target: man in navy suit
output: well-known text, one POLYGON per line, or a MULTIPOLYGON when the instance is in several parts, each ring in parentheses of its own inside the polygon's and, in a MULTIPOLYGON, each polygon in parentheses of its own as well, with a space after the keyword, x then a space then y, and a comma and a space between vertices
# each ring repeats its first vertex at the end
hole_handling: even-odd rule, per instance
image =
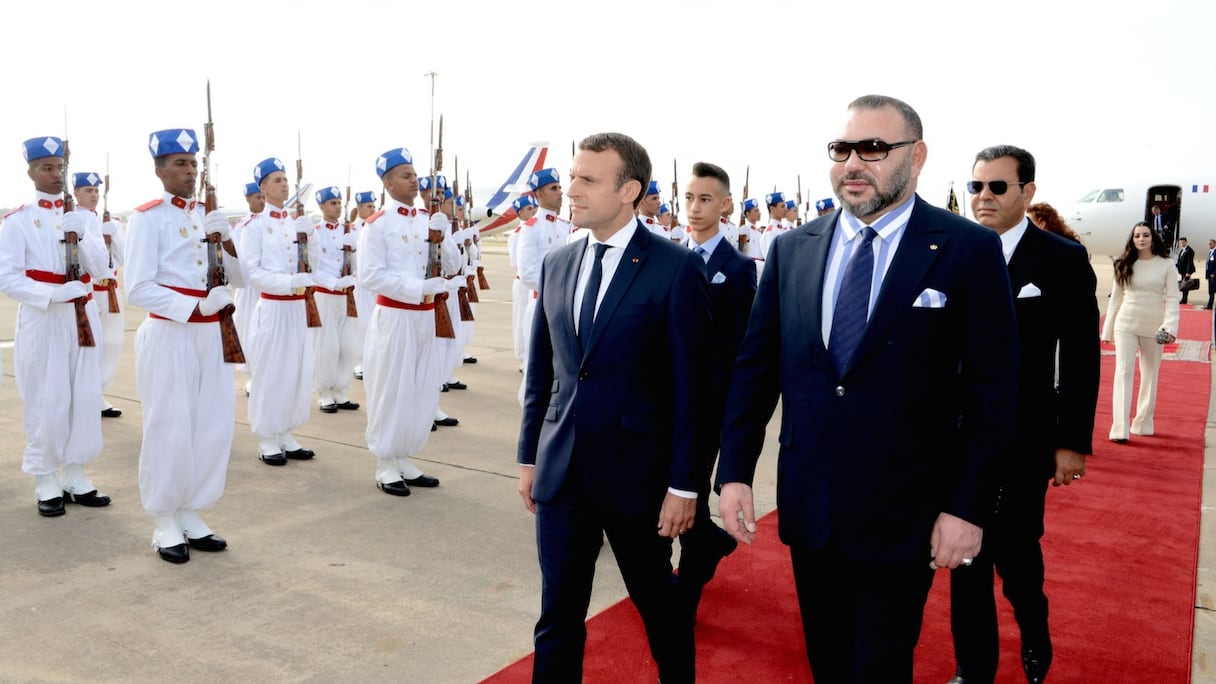
POLYGON ((1023 669, 1030 684, 1042 683, 1051 664, 1053 651, 1048 629, 1048 602, 1044 592, 1044 564, 1040 541, 1044 531, 1044 503, 1049 482, 1056 486, 1071 484, 1085 474, 1086 456, 1092 453, 1092 437, 1100 376, 1099 317, 1095 296, 1096 278, 1083 245, 1036 228, 1025 216, 1035 194, 1035 160, 1027 150, 1002 144, 978 152, 968 189, 976 222, 1000 235, 1015 301, 1021 355, 1016 433, 997 473, 1001 492, 995 514, 985 531, 984 548, 972 565, 951 572, 951 621, 957 666, 954 684, 992 683, 998 670, 999 640, 992 572, 998 573, 1020 629, 1023 669))
POLYGON ((713 442, 698 478, 696 519, 693 528, 680 537, 681 551, 679 566, 678 589, 687 616, 694 619, 704 585, 712 579, 719 561, 735 549, 737 542, 711 520, 708 499, 721 422, 732 370, 747 324, 756 289, 756 270, 751 259, 742 255, 731 240, 720 231, 720 216, 731 206, 729 176, 721 167, 703 162, 696 162, 686 186, 684 200, 689 232, 688 246, 704 263, 704 277, 708 280, 712 318, 712 335, 700 344, 709 348, 710 360, 704 371, 712 379, 707 401, 703 402, 697 428, 713 442))
POLYGON ((685 248, 648 231, 633 213, 652 176, 648 153, 631 138, 614 132, 584 138, 574 159, 568 191, 574 224, 589 230, 588 238, 551 252, 544 260, 529 353, 518 458, 521 465, 519 491, 527 508, 536 514, 537 546, 543 583, 541 614, 535 629, 534 683, 581 681, 586 619, 596 561, 604 536, 608 537, 630 596, 641 615, 662 682, 693 682, 695 654, 691 621, 678 608, 671 564, 672 540, 691 529, 709 440, 700 432, 699 410, 709 384, 703 372, 709 360, 710 308, 702 260, 685 248))
POLYGON ((906 102, 872 94, 851 102, 841 137, 829 143, 830 177, 842 208, 780 237, 770 250, 732 380, 719 465, 720 510, 725 528, 740 541, 751 544, 756 533, 751 484, 767 426, 779 396, 782 400, 777 492, 779 537, 790 547, 810 667, 817 682, 911 682, 913 654, 934 569, 970 563, 980 551, 984 525, 996 499, 990 476, 1000 449, 1012 434, 1017 384, 1017 343, 1012 296, 997 235, 915 196, 916 181, 927 157, 920 117, 906 102))

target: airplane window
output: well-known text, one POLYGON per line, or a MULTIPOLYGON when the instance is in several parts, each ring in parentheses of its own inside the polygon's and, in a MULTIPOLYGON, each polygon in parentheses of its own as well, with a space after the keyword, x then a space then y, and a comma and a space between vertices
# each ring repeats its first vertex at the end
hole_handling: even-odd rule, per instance
POLYGON ((1087 203, 1096 201, 1096 198, 1101 194, 1102 190, 1094 190, 1085 194, 1082 198, 1078 200, 1078 203, 1087 203))
POLYGON ((1097 200, 1100 202, 1122 202, 1124 199, 1124 193, 1123 189, 1108 189, 1102 191, 1100 198, 1097 200))

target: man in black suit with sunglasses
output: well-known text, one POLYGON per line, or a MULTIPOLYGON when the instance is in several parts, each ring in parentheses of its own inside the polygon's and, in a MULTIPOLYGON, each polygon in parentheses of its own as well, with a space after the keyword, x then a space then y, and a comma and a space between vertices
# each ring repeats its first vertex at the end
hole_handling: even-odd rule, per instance
POLYGON ((969 566, 951 572, 951 619, 957 666, 953 684, 992 683, 997 672, 999 644, 992 572, 998 573, 1020 629, 1022 664, 1028 683, 1043 682, 1052 661, 1052 647, 1048 629, 1048 602, 1043 590, 1044 567, 1040 541, 1044 531, 1044 508, 1047 485, 1070 485, 1084 476, 1087 455, 1092 453, 1092 436, 1100 372, 1096 278, 1083 245, 1036 228, 1025 216, 1035 192, 1035 160, 1027 150, 1002 144, 978 152, 968 187, 975 220, 1000 235, 1015 301, 1021 355, 1016 434, 997 471, 1001 490, 992 520, 985 528, 983 550, 969 566))

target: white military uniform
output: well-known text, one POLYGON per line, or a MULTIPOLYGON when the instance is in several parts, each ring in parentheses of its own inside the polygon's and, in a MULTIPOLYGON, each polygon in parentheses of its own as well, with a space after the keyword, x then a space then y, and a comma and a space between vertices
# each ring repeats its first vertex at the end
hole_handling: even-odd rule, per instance
MULTIPOLYGON (((206 509, 215 504, 224 491, 235 422, 233 370, 224 363, 221 332, 215 315, 203 316, 194 312, 199 301, 206 296, 208 263, 202 205, 167 193, 160 199, 139 207, 130 220, 125 256, 124 284, 128 301, 150 313, 140 325, 135 340, 137 389, 143 410, 143 435, 139 463, 139 485, 144 512, 159 517, 206 509)), ((248 284, 242 261, 224 252, 222 260, 228 282, 239 289, 248 284)), ((210 531, 186 529, 192 538, 205 536, 210 531)), ((159 542, 160 547, 180 543, 181 538, 159 542)))
MULTIPOLYGON (((262 455, 275 454, 299 448, 290 432, 308 422, 313 366, 314 330, 307 327, 306 311, 303 291, 291 288, 292 277, 298 272, 298 249, 295 223, 286 210, 267 204, 266 210, 253 218, 243 231, 239 252, 247 266, 250 282, 261 293, 250 323, 247 353, 257 376, 248 403, 248 415, 251 429, 259 440, 259 450, 262 455)), ((315 273, 316 282, 332 287, 334 283, 323 274, 315 273)))
MULTIPOLYGON (((333 290, 317 286, 315 297, 322 326, 315 331, 313 373, 313 388, 317 392, 319 406, 346 403, 353 379, 353 371, 360 357, 358 320, 347 317, 347 298, 345 290, 333 290)), ((313 272, 336 280, 342 276, 345 253, 343 249, 343 224, 323 221, 315 225, 315 233, 309 241, 309 252, 313 272)))
POLYGON ((520 277, 519 259, 518 257, 521 225, 516 226, 508 235, 507 242, 508 256, 513 276, 512 283, 512 312, 513 350, 520 369, 524 369, 526 358, 526 348, 527 332, 525 328, 525 314, 528 300, 531 296, 530 291, 524 286, 520 277))
MULTIPOLYGON (((366 333, 371 314, 375 305, 375 294, 359 283, 355 287, 356 304, 359 316, 354 322, 355 336, 354 341, 357 358, 355 369, 362 375, 362 356, 366 333)), ((351 225, 351 234, 355 236, 354 240, 358 241, 365 223, 364 219, 356 218, 351 225)), ((357 250, 353 253, 355 273, 357 274, 359 257, 357 250)))
POLYGON ((720 222, 719 231, 723 236, 726 241, 737 249, 738 245, 739 227, 727 218, 720 218, 720 222))
POLYGON ((638 218, 644 226, 652 232, 666 239, 671 239, 671 230, 659 222, 655 218, 639 215, 638 218))
MULTIPOLYGON (((247 282, 242 286, 233 285, 233 292, 235 311, 233 320, 238 337, 245 344, 249 339, 250 323, 260 294, 252 285, 247 282)), ((238 246, 238 254, 243 240, 243 231, 256 215, 251 212, 231 228, 230 235, 234 244, 238 246)), ((247 393, 250 388, 253 372, 248 353, 245 364, 238 365, 237 369, 249 376, 250 382, 247 386, 247 393)))
MULTIPOLYGON (((36 477, 53 475, 63 466, 83 466, 96 458, 102 451, 100 347, 79 347, 74 303, 49 301, 56 284, 64 283, 65 253, 61 223, 63 217, 62 196, 37 192, 34 201, 7 214, 0 226, 0 290, 19 302, 13 350, 15 378, 22 402, 27 444, 23 453, 22 471, 36 477)), ((78 256, 82 269, 90 274, 106 274, 107 260, 104 242, 95 219, 84 223, 83 234, 78 236, 78 256)), ((66 490, 74 494, 86 494, 94 488, 76 467, 70 475, 66 468, 63 481, 48 481, 35 490, 39 501, 61 497, 66 490)), ((101 336, 97 307, 90 297, 86 309, 95 342, 101 336)))
MULTIPOLYGON (((531 342, 530 333, 536 302, 542 265, 545 257, 552 251, 561 247, 569 242, 572 228, 570 223, 550 210, 538 206, 537 213, 520 227, 518 251, 519 273, 520 279, 528 294, 522 327, 524 338, 523 356, 526 360, 531 342)), ((518 398, 522 407, 524 379, 518 391, 518 398)))
MULTIPOLYGON (((363 356, 364 382, 367 399, 366 445, 377 459, 376 482, 386 484, 419 477, 422 473, 408 458, 423 449, 431 431, 445 370, 441 367, 441 350, 435 339, 435 303, 422 294, 429 254, 427 212, 389 199, 383 211, 370 216, 360 233, 358 247, 358 277, 361 285, 376 295, 376 305, 370 314, 363 356)), ((449 236, 441 244, 442 268, 452 272, 460 266, 456 242, 449 236)))
MULTIPOLYGON (((99 222, 98 226, 104 240, 107 236, 111 239, 108 248, 106 273, 94 281, 94 296, 97 302, 101 331, 101 338, 98 342, 101 348, 100 368, 101 384, 103 395, 113 383, 120 360, 124 342, 125 328, 125 316, 123 312, 122 298, 118 290, 118 273, 124 264, 125 241, 125 233, 119 221, 112 219, 107 222, 99 222), (110 313, 110 291, 106 284, 102 284, 107 280, 112 281, 115 287, 113 296, 119 312, 110 313)), ((76 209, 96 217, 94 210, 76 209)), ((103 408, 112 408, 108 401, 103 396, 103 408)))

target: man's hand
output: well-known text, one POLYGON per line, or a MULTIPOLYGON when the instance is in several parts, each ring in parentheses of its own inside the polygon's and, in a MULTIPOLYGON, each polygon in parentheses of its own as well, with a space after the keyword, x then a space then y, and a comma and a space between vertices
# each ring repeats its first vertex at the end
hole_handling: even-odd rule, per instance
POLYGON ((736 482, 723 484, 719 497, 719 510, 724 528, 732 537, 741 542, 750 545, 755 539, 757 530, 754 509, 754 501, 752 488, 748 485, 736 482))
POLYGON ((1070 485, 1074 480, 1078 480, 1086 473, 1086 455, 1067 449, 1060 448, 1055 451, 1056 470, 1051 486, 1070 485))
POLYGON ((692 527, 695 515, 696 499, 683 497, 667 492, 662 505, 658 522, 658 535, 674 539, 692 527))
POLYGON ((518 492, 522 499, 527 510, 534 514, 536 513, 536 505, 531 496, 531 491, 535 473, 535 466, 520 465, 520 476, 518 486, 518 492))
POLYGON ((930 567, 934 570, 944 568, 953 569, 961 565, 968 565, 980 552, 983 532, 982 528, 950 514, 942 512, 934 524, 930 539, 931 555, 930 567))

